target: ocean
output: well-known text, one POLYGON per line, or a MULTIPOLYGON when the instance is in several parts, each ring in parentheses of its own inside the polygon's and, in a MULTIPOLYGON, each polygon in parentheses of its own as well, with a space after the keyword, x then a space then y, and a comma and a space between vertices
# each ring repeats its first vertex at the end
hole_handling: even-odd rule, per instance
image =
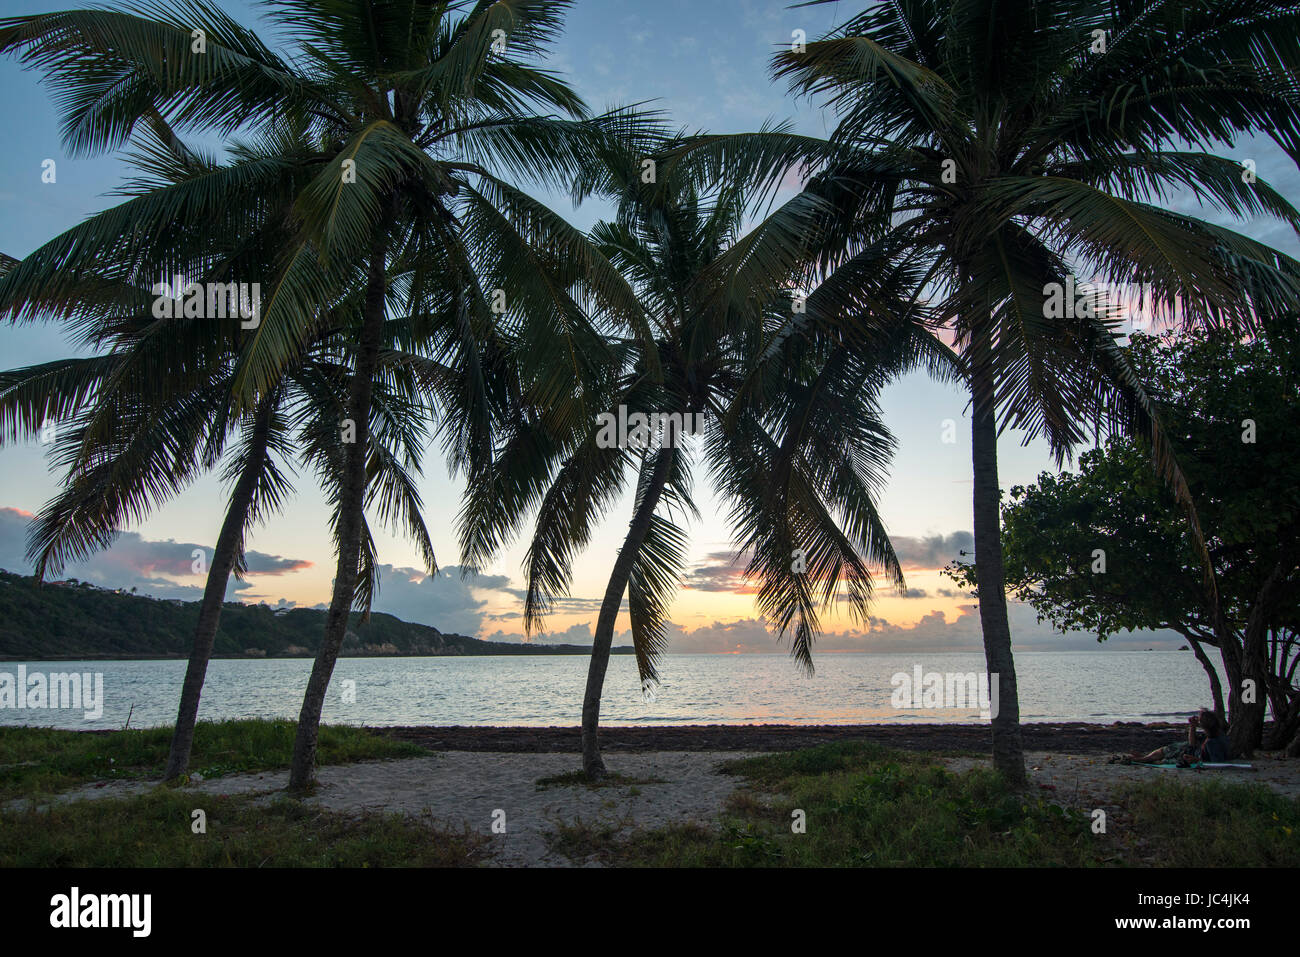
MULTIPOLYGON (((661 682, 650 697, 642 693, 632 656, 612 657, 601 710, 604 725, 718 724, 982 723, 979 703, 912 711, 895 707, 902 675, 981 672, 982 654, 819 654, 814 676, 802 675, 791 659, 782 655, 669 655, 661 663, 661 682)), ((577 726, 588 661, 584 656, 515 657, 347 658, 338 661, 322 718, 327 723, 367 725, 470 725, 577 726)), ((1211 701, 1206 674, 1190 652, 1103 650, 1087 652, 1024 652, 1016 657, 1023 722, 1157 721, 1180 718, 1211 701)), ((185 661, 0 662, 0 704, 7 674, 12 689, 21 664, 28 676, 73 673, 103 678, 100 707, 0 708, 0 725, 32 725, 76 729, 115 729, 166 725, 174 722, 185 661)), ((308 659, 220 660, 210 662, 199 719, 296 718, 312 662, 308 659)))

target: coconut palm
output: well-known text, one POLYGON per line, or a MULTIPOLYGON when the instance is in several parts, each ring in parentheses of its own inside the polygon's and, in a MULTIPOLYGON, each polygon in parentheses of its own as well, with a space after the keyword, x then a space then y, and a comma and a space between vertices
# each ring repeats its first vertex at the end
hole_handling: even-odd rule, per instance
MULTIPOLYGON (((9 262, 7 273, 19 268, 29 284, 0 283, 0 310, 52 318, 68 321, 95 356, 48 363, 0 374, 0 420, 10 441, 36 433, 47 421, 59 424, 52 457, 68 473, 63 488, 32 523, 29 552, 39 578, 110 544, 120 530, 160 506, 226 457, 225 479, 233 484, 225 517, 211 558, 164 779, 178 778, 187 771, 201 692, 230 575, 242 573, 246 529, 278 508, 291 490, 282 465, 293 457, 316 470, 334 500, 343 438, 337 426, 347 396, 349 324, 356 324, 356 302, 340 304, 322 316, 312 349, 242 416, 231 403, 240 347, 237 323, 153 316, 154 291, 116 280, 121 264, 103 257, 72 291, 61 289, 45 274, 46 290, 34 285, 49 251, 41 249, 26 263, 9 262), (196 348, 177 355, 177 341, 196 348)), ((415 539, 431 574, 437 570, 415 483, 430 418, 426 398, 436 385, 437 365, 420 356, 394 350, 381 357, 367 477, 382 520, 415 539)), ((185 275, 206 279, 265 272, 272 252, 287 238, 277 216, 262 214, 262 233, 252 221, 234 250, 193 224, 173 223, 178 246, 173 263, 185 260, 185 275)), ((142 174, 129 190, 136 198, 158 203, 161 194, 213 173, 216 165, 169 136, 147 134, 135 159, 142 174)), ((367 610, 376 587, 374 549, 367 530, 363 549, 362 604, 367 610)), ((266 158, 255 144, 235 144, 237 164, 266 158)), ((261 206, 274 206, 274 194, 265 192, 261 206)), ((276 155, 286 155, 282 137, 276 155)))
MULTIPOLYGON (((34 409, 18 436, 35 433, 62 396, 48 389, 52 376, 88 394, 87 407, 80 412, 71 406, 61 419, 52 455, 68 473, 60 493, 38 513, 31 528, 29 553, 39 577, 57 573, 66 561, 85 560, 95 550, 110 545, 121 529, 147 515, 223 460, 222 478, 231 484, 225 516, 212 553, 185 676, 164 781, 182 776, 187 770, 203 684, 231 574, 242 577, 247 530, 275 513, 293 490, 287 479, 288 464, 314 469, 334 503, 343 445, 337 423, 344 407, 349 370, 338 333, 285 373, 282 384, 264 395, 256 408, 243 416, 230 415, 230 369, 189 393, 159 390, 140 398, 109 392, 100 375, 73 359, 0 374, 0 415, 16 406, 34 409), (98 427, 111 410, 116 427, 106 435, 98 427)), ((378 504, 380 519, 398 533, 414 538, 430 575, 437 569, 418 491, 419 459, 428 440, 427 385, 413 395, 393 382, 409 378, 403 370, 410 357, 390 356, 378 368, 369 461, 367 503, 378 504)), ((367 612, 378 589, 376 550, 368 528, 364 529, 358 605, 367 612)), ((120 369, 136 359, 126 345, 118 342, 107 356, 120 369)))
MULTIPOLYGON (((847 301, 869 285, 875 265, 888 260, 921 270, 926 280, 918 292, 961 354, 971 398, 975 562, 987 668, 999 677, 1001 708, 992 722, 994 765, 1013 782, 1024 781, 1018 700, 1001 560, 997 436, 1009 427, 1046 440, 1060 463, 1096 429, 1140 432, 1150 437, 1157 465, 1187 508, 1198 539, 1203 541, 1187 489, 1152 403, 1117 345, 1119 319, 1103 294, 1090 293, 1060 316, 1047 302, 1078 273, 1094 283, 1149 284, 1157 311, 1171 316, 1179 303, 1184 322, 1254 330, 1293 307, 1300 289, 1300 264, 1259 242, 1171 207, 1180 190, 1230 217, 1271 216, 1297 228, 1300 216, 1249 164, 1213 152, 1243 134, 1266 132, 1294 159, 1300 157, 1300 6, 1268 0, 1092 2, 1073 0, 1001 5, 946 0, 892 0, 853 17, 819 41, 777 53, 772 70, 798 95, 820 97, 839 117, 826 142, 778 130, 698 144, 719 171, 772 184, 797 164, 814 174, 804 195, 772 215, 774 234, 793 233, 818 250, 809 266, 825 275, 826 302, 847 301)), ((1232 708, 1249 709, 1235 680, 1232 708)), ((737 260, 735 275, 742 282, 747 266, 737 260)), ((890 321, 889 311, 877 311, 872 321, 890 321)))
MULTIPOLYGON (((588 407, 603 414, 562 435, 548 428, 544 410, 520 419, 495 471, 469 489, 461 518, 463 551, 484 558, 536 508, 535 528, 525 562, 525 624, 530 631, 541 627, 556 597, 568 591, 573 557, 589 543, 594 525, 616 505, 629 475, 636 475, 633 512, 600 606, 582 709, 583 770, 594 779, 606 773, 598 742, 600 705, 615 627, 625 591, 635 656, 643 686, 658 679, 657 660, 666 646, 668 612, 684 563, 693 474, 704 466, 731 511, 736 546, 756 584, 758 606, 791 641, 791 654, 808 670, 822 612, 840 597, 852 613, 865 617, 873 591, 873 566, 901 586, 902 572, 874 503, 894 441, 877 417, 876 389, 894 373, 922 362, 937 368, 945 362, 944 349, 909 330, 851 348, 804 326, 788 272, 773 268, 742 288, 719 288, 714 275, 719 257, 739 244, 750 192, 743 188, 713 188, 690 163, 678 164, 671 178, 644 184, 637 156, 587 170, 575 189, 602 193, 618 202, 618 217, 592 229, 594 245, 631 280, 655 333, 652 344, 607 322, 614 360, 589 386, 588 407), (701 435, 677 439, 672 429, 694 429, 702 419, 701 435), (632 424, 625 442, 615 434, 620 419, 632 424)), ((899 270, 878 296, 900 310, 911 308, 896 295, 917 279, 899 270)))
MULTIPOLYGON (((341 464, 335 537, 338 561, 325 632, 302 704, 289 787, 302 791, 312 780, 320 711, 356 596, 362 540, 366 461, 374 376, 388 339, 385 312, 391 304, 441 330, 460 375, 456 408, 486 410, 495 372, 484 361, 494 325, 508 321, 528 326, 521 334, 539 345, 529 361, 532 385, 551 396, 571 393, 585 374, 583 357, 600 345, 576 304, 545 270, 553 262, 583 270, 592 293, 631 313, 636 301, 621 279, 562 219, 513 185, 515 179, 566 187, 569 173, 617 134, 636 130, 636 118, 621 112, 594 119, 569 87, 534 62, 560 31, 568 0, 447 0, 268 0, 266 16, 293 38, 292 57, 282 57, 222 12, 205 4, 158 1, 139 11, 84 10, 10 19, 0 24, 0 50, 14 51, 48 75, 64 108, 65 140, 81 150, 118 146, 142 118, 156 112, 179 129, 200 128, 222 135, 292 119, 304 123, 319 146, 294 205, 295 236, 281 251, 262 321, 242 355, 235 388, 242 408, 254 405, 306 348, 319 310, 359 284, 363 294, 346 415, 357 433, 341 464), (406 262, 404 284, 389 283, 390 265, 406 262)), ((457 467, 471 467, 491 454, 492 416, 484 410, 447 426, 457 467)), ((278 171, 263 166, 220 195, 216 184, 187 198, 208 205, 216 221, 278 171)))

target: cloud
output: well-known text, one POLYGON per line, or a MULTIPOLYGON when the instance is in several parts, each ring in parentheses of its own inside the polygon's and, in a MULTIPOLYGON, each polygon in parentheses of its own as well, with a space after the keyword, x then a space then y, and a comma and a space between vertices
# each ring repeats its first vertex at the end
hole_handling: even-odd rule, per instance
POLYGON ((937 569, 960 557, 972 557, 974 551, 973 534, 963 531, 956 531, 948 535, 937 535, 921 537, 890 536, 902 567, 906 570, 937 569))
MULTIPOLYGON (((936 609, 912 624, 896 625, 883 618, 873 618, 866 627, 821 635, 814 646, 814 654, 832 652, 885 652, 904 653, 967 652, 982 650, 982 632, 977 605, 964 605, 952 621, 936 609)), ((670 653, 764 653, 789 649, 789 638, 778 639, 775 627, 762 618, 718 622, 688 630, 672 623, 668 628, 670 653)), ((1101 647, 1092 634, 1078 631, 1063 635, 1038 621, 1032 607, 1013 601, 1007 605, 1015 650, 1066 651, 1095 650, 1101 647)), ((1140 643, 1143 648, 1178 648, 1184 641, 1173 632, 1143 632, 1133 635, 1123 633, 1109 640, 1108 644, 1140 643)))
POLYGON ((518 597, 519 590, 510 587, 511 578, 501 575, 462 574, 463 569, 456 565, 440 569, 438 575, 430 576, 417 569, 384 565, 379 568, 379 591, 373 607, 373 611, 391 614, 403 620, 429 625, 443 632, 479 636, 484 620, 490 617, 485 609, 489 602, 482 594, 499 591, 518 597))
MULTIPOLYGON (((551 603, 552 613, 560 614, 586 612, 598 613, 603 602, 603 598, 558 597, 553 599, 551 603)), ((523 590, 505 589, 510 593, 523 600, 525 594, 523 590)))
MULTIPOLYGON (((573 625, 561 631, 548 631, 536 633, 527 640, 531 644, 565 644, 590 646, 593 642, 593 632, 590 624, 585 622, 573 625)), ((482 636, 484 640, 519 644, 524 642, 524 637, 517 633, 509 633, 499 630, 492 634, 482 636)), ((614 645, 630 643, 630 638, 621 641, 616 635, 614 645)))
MULTIPOLYGON (((973 556, 973 537, 969 532, 957 531, 947 535, 942 534, 922 537, 892 536, 892 542, 904 570, 932 570, 942 568, 954 559, 973 556)), ((734 594, 753 594, 758 590, 751 584, 746 582, 743 572, 749 561, 748 552, 717 551, 708 554, 699 562, 686 571, 682 579, 682 588, 708 592, 722 592, 734 594)), ((911 599, 928 598, 930 594, 922 589, 910 588, 899 597, 911 599)), ((956 597, 957 593, 944 588, 937 593, 944 597, 956 597)))
POLYGON ((250 575, 260 575, 275 576, 287 574, 313 567, 314 563, 308 560, 294 559, 288 559, 254 551, 245 553, 246 565, 246 573, 250 575))
MULTIPOLYGON (((105 588, 135 589, 140 593, 160 598, 196 601, 203 596, 205 573, 194 573, 194 551, 199 550, 210 560, 212 548, 194 543, 149 540, 134 532, 126 532, 119 535, 111 547, 95 554, 86 561, 69 563, 60 574, 64 578, 77 578, 105 588)), ((14 573, 32 574, 35 568, 25 555, 28 527, 33 516, 19 508, 0 508, 0 566, 14 573)), ((279 576, 312 567, 312 561, 285 558, 251 550, 246 553, 249 576, 279 576)), ((231 599, 256 586, 248 580, 240 581, 231 576, 226 598, 231 599)))
POLYGON ((741 619, 730 622, 716 622, 689 631, 671 623, 668 630, 670 653, 770 653, 778 648, 763 619, 741 619))
POLYGON ((757 590, 746 582, 743 572, 750 560, 747 552, 737 553, 729 551, 708 553, 703 560, 687 570, 682 577, 682 588, 710 592, 723 592, 737 594, 752 594, 757 590))
MULTIPOLYGON (((734 594, 755 594, 758 588, 746 581, 743 572, 750 560, 748 552, 717 551, 708 554, 699 562, 686 571, 682 579, 682 588, 708 592, 722 592, 734 594)), ((904 570, 932 570, 941 568, 964 553, 966 557, 974 555, 973 537, 969 532, 957 531, 947 535, 936 535, 923 537, 893 536, 892 541, 904 570)), ((919 588, 909 588, 899 596, 906 599, 918 599, 931 597, 927 591, 919 588)), ((958 593, 948 589, 940 589, 938 595, 945 597, 956 597, 958 593)))
MULTIPOLYGON (((110 561, 143 576, 158 575, 188 577, 194 574, 195 550, 204 552, 205 561, 211 558, 211 548, 193 543, 148 540, 133 532, 127 532, 120 535, 105 554, 110 561)), ((312 567, 313 561, 290 559, 249 550, 245 555, 248 574, 278 576, 312 567)))

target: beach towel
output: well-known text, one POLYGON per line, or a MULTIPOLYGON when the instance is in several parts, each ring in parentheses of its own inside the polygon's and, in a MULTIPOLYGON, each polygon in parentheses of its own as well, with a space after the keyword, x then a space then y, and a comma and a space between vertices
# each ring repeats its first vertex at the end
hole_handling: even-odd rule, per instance
POLYGON ((1171 762, 1155 764, 1133 762, 1129 766, 1152 768, 1167 770, 1254 770, 1253 765, 1248 763, 1214 762, 1200 762, 1180 766, 1176 763, 1171 762))

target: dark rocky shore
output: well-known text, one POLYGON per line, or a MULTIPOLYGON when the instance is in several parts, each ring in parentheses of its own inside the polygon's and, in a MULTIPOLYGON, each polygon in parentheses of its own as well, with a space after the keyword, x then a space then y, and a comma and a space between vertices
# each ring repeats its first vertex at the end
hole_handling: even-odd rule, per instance
MULTIPOLYGON (((792 750, 835 741, 862 740, 905 749, 929 751, 987 751, 991 745, 988 726, 928 724, 924 725, 809 725, 700 725, 649 727, 611 727, 600 730, 601 747, 608 751, 763 751, 792 750)), ((578 752, 580 739, 578 727, 413 727, 370 728, 376 733, 438 751, 578 752)), ((1025 749, 1066 753, 1109 753, 1119 751, 1149 750, 1185 734, 1185 726, 1128 722, 1107 725, 1080 723, 1026 724, 1022 728, 1025 749)))

